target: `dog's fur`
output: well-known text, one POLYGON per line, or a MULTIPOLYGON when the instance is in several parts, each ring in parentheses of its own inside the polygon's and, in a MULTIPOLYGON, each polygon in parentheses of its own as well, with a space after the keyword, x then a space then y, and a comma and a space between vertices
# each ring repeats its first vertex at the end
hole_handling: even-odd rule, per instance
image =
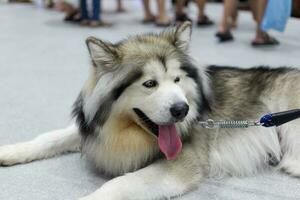
POLYGON ((257 119, 265 113, 281 111, 300 107, 300 71, 288 68, 271 69, 264 67, 246 69, 212 66, 205 68, 197 68, 187 53, 191 32, 191 24, 187 22, 175 28, 170 29, 160 34, 149 34, 133 37, 116 44, 108 43, 92 37, 87 39, 87 43, 93 64, 89 78, 74 105, 73 113, 77 123, 69 128, 44 134, 29 142, 0 147, 0 165, 12 165, 49 157, 68 151, 81 151, 103 173, 117 177, 106 183, 97 191, 82 199, 86 200, 149 199, 162 199, 181 195, 195 188, 205 177, 230 175, 245 176, 266 169, 281 170, 293 176, 300 176, 300 121, 295 121, 276 129, 257 128, 239 129, 220 129, 212 130, 200 128, 195 121, 202 119, 228 119, 232 120, 249 119, 257 119), (175 159, 167 161, 158 146, 156 136, 147 125, 150 119, 155 124, 165 124, 176 123, 177 130, 183 142, 183 149, 175 159), (179 101, 189 104, 189 111, 183 121, 174 121, 169 111, 170 106, 179 101), (149 80, 155 80, 158 84, 148 89, 144 84, 149 80), (148 118, 144 122, 135 110, 139 110, 148 118))

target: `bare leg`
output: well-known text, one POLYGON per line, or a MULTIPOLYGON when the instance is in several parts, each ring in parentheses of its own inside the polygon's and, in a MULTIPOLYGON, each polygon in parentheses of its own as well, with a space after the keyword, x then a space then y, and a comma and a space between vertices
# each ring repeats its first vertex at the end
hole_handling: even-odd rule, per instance
POLYGON ((230 30, 230 27, 229 18, 233 16, 235 11, 237 8, 237 0, 224 0, 224 4, 223 17, 221 23, 219 27, 219 31, 217 32, 224 33, 230 30))
POLYGON ((176 5, 176 22, 181 23, 185 21, 192 21, 188 16, 185 11, 186 0, 177 0, 176 5))
POLYGON ((170 23, 170 19, 166 12, 165 4, 165 0, 157 0, 158 11, 158 15, 156 21, 157 24, 160 25, 169 25, 170 23))
POLYGON ((198 20, 200 20, 204 18, 205 16, 205 6, 206 0, 196 0, 196 2, 198 6, 199 13, 198 16, 198 20))
POLYGON ((205 8, 206 0, 195 0, 195 1, 197 4, 199 12, 198 14, 198 18, 197 22, 198 26, 208 26, 213 24, 213 22, 209 19, 205 13, 205 8))
POLYGON ((233 18, 231 17, 235 15, 234 14, 237 8, 237 0, 224 0, 223 18, 218 30, 217 34, 216 32, 216 37, 218 37, 219 41, 222 42, 232 41, 234 39, 230 31, 232 25, 229 20, 233 18))
POLYGON ((238 20, 238 9, 236 8, 232 14, 231 19, 231 28, 237 28, 238 20))
POLYGON ((268 0, 254 0, 253 11, 255 11, 254 14, 254 18, 255 20, 257 25, 256 30, 256 34, 254 39, 252 42, 252 44, 256 46, 257 44, 260 45, 278 45, 279 43, 276 39, 270 36, 265 32, 260 29, 261 25, 264 15, 268 0))
POLYGON ((126 11, 123 5, 122 0, 117 0, 117 7, 116 11, 119 12, 125 12, 126 11))
POLYGON ((184 11, 186 0, 177 0, 176 5, 176 15, 183 15, 186 13, 184 11))
POLYGON ((267 0, 255 0, 255 6, 256 14, 255 19, 257 24, 256 31, 256 35, 254 40, 260 42, 262 42, 264 39, 264 33, 261 29, 260 27, 262 22, 265 10, 267 4, 267 0))
POLYGON ((151 11, 150 4, 150 0, 143 0, 144 16, 143 22, 147 23, 146 22, 154 21, 155 17, 152 13, 151 11))

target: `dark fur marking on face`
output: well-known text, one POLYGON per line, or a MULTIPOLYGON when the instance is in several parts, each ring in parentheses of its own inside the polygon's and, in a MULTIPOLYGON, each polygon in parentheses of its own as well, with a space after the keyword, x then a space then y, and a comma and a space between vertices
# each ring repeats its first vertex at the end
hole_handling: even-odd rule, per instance
POLYGON ((75 101, 72 114, 76 119, 77 124, 78 124, 81 135, 85 138, 90 135, 93 134, 97 126, 101 126, 105 123, 109 116, 113 103, 120 97, 127 87, 128 87, 142 76, 142 72, 140 71, 135 71, 130 74, 123 80, 121 84, 114 88, 112 91, 98 107, 98 109, 93 119, 89 122, 86 121, 84 112, 83 111, 83 103, 84 105, 82 94, 80 94, 76 101, 75 101))
POLYGON ((166 57, 162 55, 158 55, 157 57, 160 62, 161 62, 163 67, 165 70, 166 72, 167 70, 166 61, 166 57))
POLYGON ((117 100, 128 86, 129 86, 134 82, 139 79, 142 75, 142 71, 138 70, 134 72, 127 77, 123 82, 123 83, 114 89, 113 88, 112 95, 114 100, 117 100))
POLYGON ((76 117, 76 122, 81 133, 81 134, 84 133, 89 132, 91 131, 91 127, 86 123, 85 116, 83 110, 83 97, 81 93, 80 93, 75 102, 73 106, 72 115, 75 119, 76 117))
POLYGON ((198 118, 202 116, 200 115, 206 110, 210 110, 210 106, 208 101, 204 94, 203 89, 202 81, 199 75, 197 68, 191 63, 187 60, 181 63, 181 69, 187 73, 187 76, 194 80, 194 81, 197 85, 198 89, 197 87, 198 94, 201 99, 200 98, 197 102, 198 118))

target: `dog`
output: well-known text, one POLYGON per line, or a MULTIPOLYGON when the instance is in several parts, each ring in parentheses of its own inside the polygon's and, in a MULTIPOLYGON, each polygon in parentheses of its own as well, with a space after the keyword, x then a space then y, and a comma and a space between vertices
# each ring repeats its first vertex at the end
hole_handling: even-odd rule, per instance
POLYGON ((213 119, 217 120, 226 119, 234 120, 249 119, 257 119, 265 113, 281 111, 300 107, 300 71, 292 68, 275 68, 260 67, 245 69, 222 66, 199 67, 188 54, 192 28, 190 22, 186 22, 176 27, 170 28, 158 34, 147 34, 135 36, 114 44, 90 36, 86 41, 92 63, 91 71, 88 79, 74 104, 73 113, 76 123, 68 128, 43 134, 31 141, 17 144, 0 147, 0 165, 7 166, 52 157, 65 152, 82 152, 85 158, 104 174, 115 177, 93 193, 80 199, 85 200, 162 199, 180 196, 194 189, 207 177, 240 176, 252 175, 264 170, 279 170, 296 177, 300 177, 300 121, 295 121, 276 129, 259 127, 243 129, 206 129, 198 125, 199 120, 213 119))

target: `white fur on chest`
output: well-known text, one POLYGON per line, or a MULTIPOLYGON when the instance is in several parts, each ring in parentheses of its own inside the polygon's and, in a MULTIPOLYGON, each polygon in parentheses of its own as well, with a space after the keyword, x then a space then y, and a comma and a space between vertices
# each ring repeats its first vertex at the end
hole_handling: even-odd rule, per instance
POLYGON ((216 133, 210 133, 216 137, 211 137, 210 144, 209 160, 210 164, 210 172, 211 176, 222 176, 227 174, 231 175, 240 176, 251 175, 264 168, 265 168, 268 163, 269 157, 271 155, 280 160, 281 153, 279 141, 277 133, 275 129, 269 129, 261 127, 259 128, 237 129, 226 129, 216 130, 216 133))
POLYGON ((83 147, 83 152, 91 162, 95 164, 97 168, 109 175, 118 175, 137 170, 153 159, 158 154, 159 150, 157 145, 155 145, 157 142, 155 138, 148 133, 144 132, 141 132, 140 128, 133 124, 132 127, 126 129, 126 131, 124 132, 117 131, 116 127, 112 128, 112 126, 109 131, 105 128, 99 131, 102 132, 97 136, 89 136, 85 141, 83 147))

